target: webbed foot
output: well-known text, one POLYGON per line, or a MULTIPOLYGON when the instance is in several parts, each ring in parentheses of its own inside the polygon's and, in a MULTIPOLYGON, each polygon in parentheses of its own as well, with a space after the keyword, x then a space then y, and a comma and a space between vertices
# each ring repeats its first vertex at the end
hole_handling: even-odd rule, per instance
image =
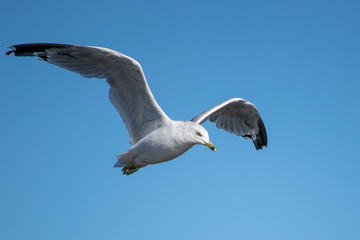
POLYGON ((124 166, 122 170, 123 174, 129 175, 139 170, 141 168, 137 166, 136 166, 134 162, 135 161, 130 161, 129 163, 124 166))

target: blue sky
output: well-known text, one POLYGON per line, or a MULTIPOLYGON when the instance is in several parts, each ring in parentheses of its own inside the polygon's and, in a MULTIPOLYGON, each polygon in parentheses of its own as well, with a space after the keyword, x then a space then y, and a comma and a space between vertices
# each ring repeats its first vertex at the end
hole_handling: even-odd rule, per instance
POLYGON ((0 239, 174 239, 274 239, 279 240, 360 239, 360 162, 359 146, 360 34, 360 1, 182 1, 21 1, 2 0, 0 20, 2 49, 13 44, 36 42, 53 42, 107 47, 131 56, 141 63, 153 94, 164 111, 173 119, 187 120, 210 107, 232 97, 241 97, 256 104, 267 128, 269 147, 257 152, 251 142, 217 129, 212 123, 204 124, 218 150, 217 154, 202 146, 196 146, 176 160, 147 167, 130 176, 122 176, 120 169, 111 168, 118 154, 129 149, 127 130, 108 99, 108 87, 104 80, 88 79, 32 58, 18 58, 0 55, 1 77, 0 100, 1 114, 0 239))

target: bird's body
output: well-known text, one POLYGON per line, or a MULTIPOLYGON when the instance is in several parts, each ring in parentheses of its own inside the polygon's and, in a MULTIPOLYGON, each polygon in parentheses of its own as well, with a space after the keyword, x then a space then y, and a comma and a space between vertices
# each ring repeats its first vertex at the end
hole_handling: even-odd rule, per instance
POLYGON ((155 130, 143 138, 130 148, 127 152, 118 155, 118 160, 114 166, 117 167, 123 167, 130 162, 132 162, 138 167, 143 167, 149 164, 155 164, 171 160, 181 155, 191 148, 194 144, 203 144, 209 142, 206 130, 199 125, 191 122, 183 121, 171 121, 170 123, 155 130), (204 142, 201 137, 193 138, 194 133, 196 136, 196 131, 201 132, 205 138, 204 142), (188 131, 189 129, 193 129, 193 131, 188 131))
POLYGON ((85 77, 106 78, 110 86, 109 96, 110 100, 124 121, 129 133, 131 148, 126 152, 118 155, 118 160, 113 167, 123 167, 123 173, 128 175, 147 165, 159 163, 171 160, 179 156, 188 150, 194 145, 199 144, 205 145, 215 151, 214 145, 210 142, 208 133, 200 124, 208 120, 215 122, 217 127, 240 136, 252 139, 257 150, 267 145, 267 139, 265 127, 255 106, 241 98, 230 99, 196 116, 190 121, 175 121, 170 119, 161 109, 153 97, 139 63, 131 58, 118 52, 105 48, 60 44, 23 44, 11 46, 12 50, 6 53, 18 56, 37 56, 41 59, 58 66, 80 74, 85 77))

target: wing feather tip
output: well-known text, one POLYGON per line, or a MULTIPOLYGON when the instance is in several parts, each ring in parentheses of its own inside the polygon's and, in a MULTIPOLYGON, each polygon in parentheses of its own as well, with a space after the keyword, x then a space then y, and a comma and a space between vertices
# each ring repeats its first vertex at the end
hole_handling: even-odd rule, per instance
POLYGON ((267 147, 267 143, 268 143, 267 139, 267 135, 266 131, 265 126, 261 118, 259 118, 258 127, 259 125, 259 132, 257 136, 257 139, 253 141, 254 145, 256 149, 256 150, 263 149, 263 147, 267 147))
POLYGON ((17 55, 15 54, 16 48, 13 46, 7 46, 6 48, 12 49, 8 51, 4 54, 9 55, 17 55))

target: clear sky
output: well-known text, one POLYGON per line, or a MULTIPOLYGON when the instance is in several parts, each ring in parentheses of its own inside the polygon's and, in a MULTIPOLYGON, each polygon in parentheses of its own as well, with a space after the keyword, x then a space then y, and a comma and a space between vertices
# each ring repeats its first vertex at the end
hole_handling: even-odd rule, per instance
POLYGON ((355 0, 243 1, 55 1, 19 1, 1 0, 1 48, 4 54, 8 45, 35 42, 53 42, 107 47, 131 56, 141 63, 151 89, 160 106, 173 119, 188 120, 210 107, 232 97, 241 97, 257 105, 267 129, 269 144, 263 151, 256 151, 252 142, 218 129, 210 122, 204 124, 218 150, 216 154, 203 146, 197 146, 173 161, 147 167, 130 176, 123 176, 120 170, 112 167, 118 154, 129 149, 128 133, 122 121, 108 100, 108 87, 104 80, 86 78, 32 58, 17 58, 1 54, 0 121, 0 191, 0 239, 12 240, 25 239, 47 240, 82 239, 92 240, 181 239, 311 240, 360 239, 360 156, 359 152, 360 28, 360 2, 355 0))

